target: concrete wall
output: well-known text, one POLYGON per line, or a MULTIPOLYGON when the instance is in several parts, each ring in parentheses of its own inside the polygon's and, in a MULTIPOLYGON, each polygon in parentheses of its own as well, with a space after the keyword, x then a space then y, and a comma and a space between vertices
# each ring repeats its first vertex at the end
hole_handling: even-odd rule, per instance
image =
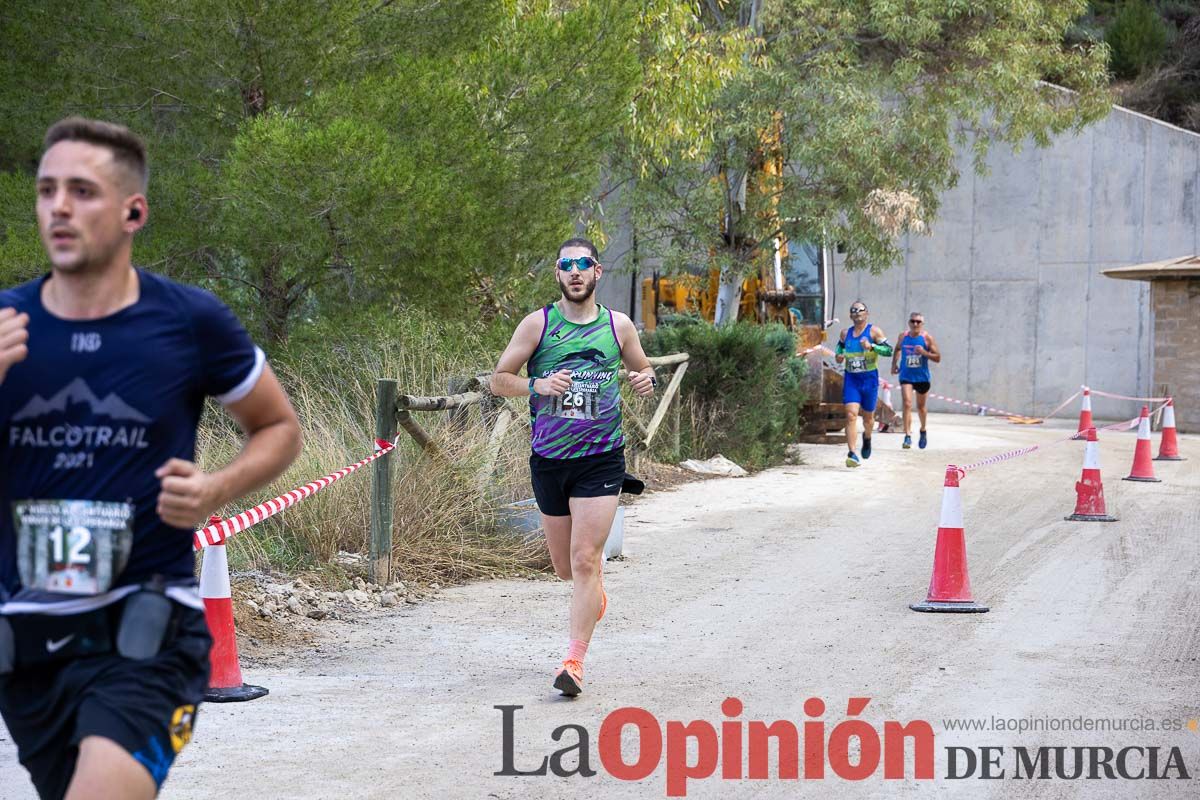
MULTIPOLYGON (((871 319, 895 341, 905 330, 908 311, 922 311, 945 356, 933 369, 935 392, 1020 412, 1045 414, 1084 383, 1115 394, 1152 395, 1153 314, 1148 283, 1108 279, 1099 274, 1101 269, 1200 253, 1200 136, 1116 107, 1106 119, 1040 150, 1030 143, 1018 153, 1005 146, 994 147, 988 157, 989 175, 975 175, 968 144, 959 155, 960 183, 945 194, 930 236, 908 236, 902 262, 880 276, 846 271, 836 254, 834 315, 848 324, 848 304, 861 298, 871 310, 871 319)), ((1094 410, 1101 419, 1135 415, 1139 404, 1095 398, 1094 410)))
MULTIPOLYGON (((989 152, 987 176, 975 175, 969 141, 959 152, 960 183, 945 193, 931 235, 906 238, 903 261, 879 276, 847 271, 835 252, 833 313, 847 326, 849 302, 860 297, 893 341, 905 330, 908 311, 922 311, 944 354, 943 363, 933 365, 934 384, 939 393, 1024 413, 1046 413, 1085 383, 1108 392, 1141 396, 1152 395, 1153 313, 1149 283, 1105 278, 1102 269, 1200 253, 1200 136, 1116 106, 1108 117, 1078 133, 1060 136, 1049 148, 1039 149, 1030 142, 1018 152, 999 144, 989 152)), ((599 300, 640 320, 640 279, 651 274, 652 264, 644 257, 635 276, 629 230, 619 217, 609 225, 614 234, 601 258, 608 269, 598 290, 599 300), (636 280, 639 287, 631 306, 630 287, 636 280)), ((1139 404, 1094 398, 1095 414, 1110 419, 1136 415, 1139 404)), ((942 403, 937 410, 959 410, 942 403)))

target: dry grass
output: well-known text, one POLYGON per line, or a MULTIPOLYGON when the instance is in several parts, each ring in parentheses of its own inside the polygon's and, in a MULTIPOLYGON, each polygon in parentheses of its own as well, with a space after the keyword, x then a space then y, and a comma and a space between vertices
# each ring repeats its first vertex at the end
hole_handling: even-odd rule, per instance
MULTIPOLYGON (((417 420, 446 451, 445 461, 422 454, 406 434, 391 456, 394 480, 393 569, 398 579, 423 583, 445 583, 541 569, 547 561, 542 543, 527 544, 497 523, 496 503, 528 496, 527 458, 528 432, 519 403, 512 401, 517 423, 509 426, 497 464, 494 484, 483 497, 474 484, 489 435, 478 408, 471 409, 465 430, 451 430, 446 412, 413 413, 417 420)), ((326 358, 276 368, 289 393, 305 433, 304 451, 287 472, 270 486, 220 513, 227 516, 357 461, 371 453, 374 434, 375 380, 379 377, 395 378, 403 394, 444 394, 446 376, 475 374, 480 365, 457 362, 425 343, 413 348, 398 342, 330 353, 326 358)), ((236 536, 229 549, 232 569, 304 573, 321 584, 345 585, 356 569, 339 562, 338 551, 366 554, 370 543, 370 466, 347 477, 279 515, 236 536)), ((229 419, 220 413, 207 415, 197 444, 201 463, 209 469, 234 457, 241 438, 229 419)))

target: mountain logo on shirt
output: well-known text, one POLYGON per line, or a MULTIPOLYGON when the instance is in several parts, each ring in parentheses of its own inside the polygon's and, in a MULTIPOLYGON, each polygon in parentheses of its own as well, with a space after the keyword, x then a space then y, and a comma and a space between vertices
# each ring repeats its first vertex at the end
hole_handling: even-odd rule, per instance
POLYGON ((15 422, 56 413, 65 413, 70 406, 76 404, 86 404, 94 414, 105 416, 115 420, 143 423, 151 422, 150 418, 131 406, 114 393, 110 393, 102 399, 98 398, 83 378, 76 378, 47 400, 37 393, 11 418, 15 422))

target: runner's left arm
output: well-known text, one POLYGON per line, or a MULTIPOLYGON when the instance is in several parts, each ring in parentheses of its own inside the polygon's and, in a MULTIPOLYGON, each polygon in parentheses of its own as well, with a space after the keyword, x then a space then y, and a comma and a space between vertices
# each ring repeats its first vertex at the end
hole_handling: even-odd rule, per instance
POLYGON ((619 312, 612 312, 621 350, 623 363, 628 371, 628 377, 634 390, 638 395, 647 396, 654 393, 654 370, 644 352, 636 327, 628 316, 619 312))
POLYGON ((941 354, 936 342, 930 333, 927 330, 924 335, 928 346, 925 354, 930 361, 937 363, 941 361, 941 354))
POLYGON ((243 430, 246 438, 241 451, 229 464, 211 473, 205 473, 195 463, 174 457, 156 471, 162 487, 158 502, 158 514, 168 524, 182 528, 193 528, 206 521, 215 510, 274 480, 295 460, 302 446, 302 434, 294 409, 269 364, 264 364, 262 374, 246 396, 225 406, 228 412, 243 430))
POLYGON ((894 355, 894 348, 887 340, 886 334, 879 328, 873 326, 871 331, 872 337, 872 348, 877 354, 886 357, 894 355))

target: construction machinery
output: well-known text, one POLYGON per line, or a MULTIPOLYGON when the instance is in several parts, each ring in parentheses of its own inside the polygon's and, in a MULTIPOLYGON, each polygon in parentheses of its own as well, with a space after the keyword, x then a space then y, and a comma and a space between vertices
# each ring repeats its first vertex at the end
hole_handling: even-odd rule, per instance
MULTIPOLYGON (((778 144, 782 129, 778 119, 773 131, 764 136, 759 162, 743 191, 752 191, 770 199, 760 213, 776 233, 771 242, 771 253, 762 253, 755 244, 741 248, 758 267, 757 272, 743 279, 735 319, 784 324, 796 336, 797 354, 808 360, 805 438, 834 441, 845 424, 841 395, 842 374, 824 361, 833 351, 823 347, 830 327, 838 322, 830 312, 833 302, 833 279, 830 253, 824 243, 790 242, 782 232, 788 227, 777 215, 784 161, 778 144)), ((708 264, 686 273, 661 276, 657 274, 642 281, 642 321, 646 331, 653 331, 664 314, 689 314, 714 323, 721 295, 720 272, 711 257, 708 264)), ((883 431, 897 422, 895 412, 881 401, 876 416, 883 431)), ((724 218, 721 224, 721 234, 730 243, 729 226, 724 218)), ((744 198, 740 210, 745 211, 744 198)))

